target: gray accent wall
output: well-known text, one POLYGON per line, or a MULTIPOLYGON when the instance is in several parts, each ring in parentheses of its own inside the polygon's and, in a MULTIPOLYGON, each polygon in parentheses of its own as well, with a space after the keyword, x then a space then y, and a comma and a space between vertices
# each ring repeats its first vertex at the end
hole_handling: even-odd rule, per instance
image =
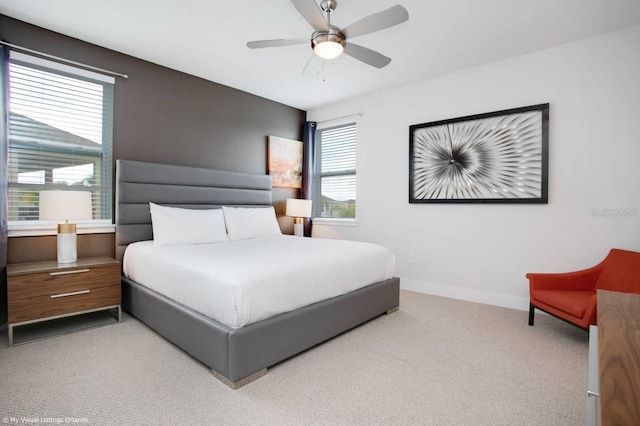
MULTIPOLYGON (((267 135, 273 135, 301 141, 306 112, 241 91, 72 38, 4 16, 0 14, 0 37, 8 42, 68 59, 129 75, 128 79, 116 78, 114 105, 114 159, 134 160, 219 169, 258 174, 267 173, 267 135)), ((9 238, 8 255, 10 263, 55 259, 55 236, 9 238)), ((114 254, 113 234, 105 235, 79 235, 78 256, 114 254)), ((286 198, 297 196, 298 190, 274 188, 273 201, 279 216, 283 215, 286 198)), ((284 232, 291 232, 292 224, 282 216, 280 220, 284 232)))

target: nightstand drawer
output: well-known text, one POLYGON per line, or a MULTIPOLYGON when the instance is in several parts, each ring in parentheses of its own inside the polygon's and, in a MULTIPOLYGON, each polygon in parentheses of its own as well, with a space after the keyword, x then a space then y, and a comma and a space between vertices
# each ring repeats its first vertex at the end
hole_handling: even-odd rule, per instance
POLYGON ((68 293, 112 285, 120 288, 120 268, 119 264, 105 266, 85 267, 80 267, 13 276, 9 277, 7 286, 8 298, 12 306, 17 300, 41 296, 48 297, 55 294, 68 293))
POLYGON ((8 334, 9 346, 13 346, 14 329, 30 324, 92 312, 107 311, 113 316, 113 310, 117 311, 116 321, 121 321, 121 275, 120 262, 110 257, 102 256, 98 257, 81 258, 71 264, 60 264, 54 261, 35 262, 7 265, 7 292, 8 334))
POLYGON ((50 294, 38 295, 31 297, 12 300, 9 306, 8 315, 8 323, 15 323, 94 309, 106 306, 115 305, 119 305, 121 298, 121 287, 119 281, 117 286, 91 287, 86 287, 70 291, 62 290, 50 294))

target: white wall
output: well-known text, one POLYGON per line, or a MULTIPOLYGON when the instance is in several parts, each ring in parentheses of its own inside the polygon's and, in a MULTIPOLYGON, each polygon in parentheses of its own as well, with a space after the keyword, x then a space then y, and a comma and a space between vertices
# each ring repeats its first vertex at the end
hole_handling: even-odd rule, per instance
POLYGON ((594 265, 613 247, 640 251, 640 47, 640 26, 528 55, 308 111, 308 119, 319 121, 354 113, 364 114, 358 120, 358 158, 357 227, 314 225, 314 236, 343 238, 376 242, 387 246, 396 254, 398 275, 403 288, 522 309, 528 309, 528 284, 524 273, 577 270, 594 265), (487 204, 408 204, 408 150, 410 125, 542 103, 550 102, 549 159, 549 203, 545 205, 487 204), (630 209, 631 217, 595 218, 593 209, 630 209), (409 253, 415 253, 415 264, 409 264, 409 253))

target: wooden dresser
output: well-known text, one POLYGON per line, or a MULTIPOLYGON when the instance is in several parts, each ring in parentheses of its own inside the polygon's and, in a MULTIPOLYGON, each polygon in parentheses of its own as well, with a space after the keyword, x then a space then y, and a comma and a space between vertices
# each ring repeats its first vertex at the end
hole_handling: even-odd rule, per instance
POLYGON ((640 295, 599 290, 597 294, 598 326, 598 353, 601 420, 603 426, 628 425, 640 425, 640 295))
POLYGON ((13 344, 13 328, 33 323, 102 310, 117 309, 117 321, 121 320, 121 278, 120 262, 110 257, 79 258, 76 263, 60 264, 54 261, 17 264, 7 265, 7 285, 8 329, 9 345, 13 344))

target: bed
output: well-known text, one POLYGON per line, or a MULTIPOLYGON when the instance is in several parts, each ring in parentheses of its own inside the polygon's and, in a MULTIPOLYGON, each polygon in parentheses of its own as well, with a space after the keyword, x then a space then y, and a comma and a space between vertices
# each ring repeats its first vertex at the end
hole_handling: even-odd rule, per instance
MULTIPOLYGON (((234 390, 266 374, 267 368, 378 316, 396 311, 399 305, 399 278, 395 277, 375 282, 358 289, 236 328, 213 319, 123 275, 122 280, 123 308, 133 316, 210 368, 214 376, 234 390)), ((270 176, 124 160, 116 160, 116 255, 121 261, 129 244, 153 239, 149 202, 176 207, 199 209, 219 208, 223 206, 251 207, 272 206, 270 176)))

